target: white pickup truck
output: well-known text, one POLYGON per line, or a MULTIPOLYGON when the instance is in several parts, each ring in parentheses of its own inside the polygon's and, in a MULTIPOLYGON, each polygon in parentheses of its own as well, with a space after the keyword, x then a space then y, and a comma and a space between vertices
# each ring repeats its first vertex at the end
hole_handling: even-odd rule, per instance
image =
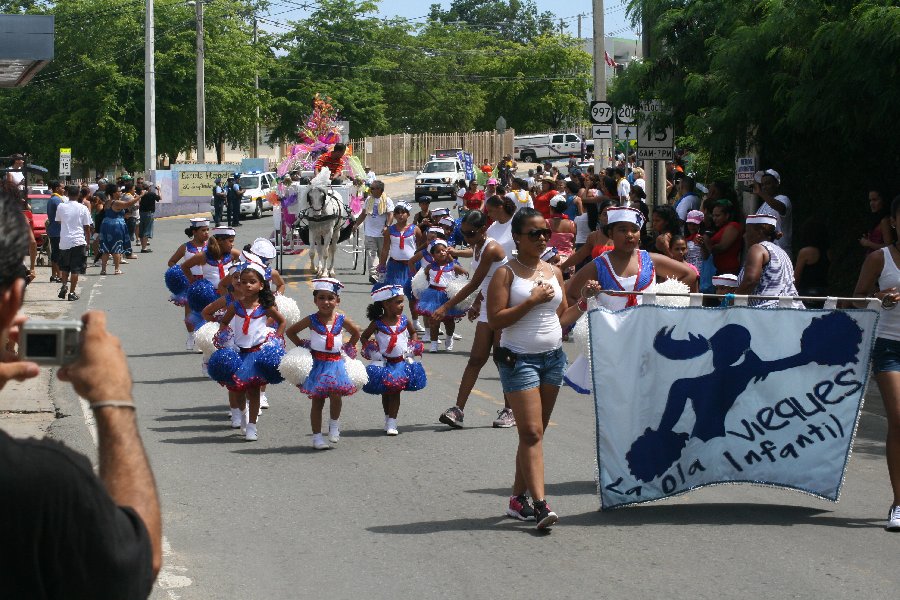
MULTIPOLYGON (((534 162, 545 160, 567 159, 571 156, 581 157, 583 139, 578 134, 561 132, 557 133, 514 136, 514 154, 521 162, 534 162)), ((593 150, 593 144, 591 140, 586 144, 585 153, 593 150)))
POLYGON ((437 158, 426 163, 421 170, 415 177, 414 187, 416 200, 422 196, 430 196, 433 200, 437 200, 441 197, 455 198, 455 183, 460 180, 466 180, 466 173, 463 164, 456 158, 437 158))

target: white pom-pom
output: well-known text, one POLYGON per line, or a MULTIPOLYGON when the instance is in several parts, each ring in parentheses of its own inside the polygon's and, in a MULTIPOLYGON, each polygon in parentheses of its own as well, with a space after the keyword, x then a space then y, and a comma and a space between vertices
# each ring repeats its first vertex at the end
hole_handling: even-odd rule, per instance
MULTIPOLYGON (((453 298, 456 294, 460 292, 467 283, 463 277, 456 276, 447 285, 446 292, 449 298, 453 298)), ((462 311, 467 311, 473 304, 478 294, 479 290, 476 288, 472 293, 457 304, 455 308, 462 311)))
POLYGON ((219 329, 219 323, 215 322, 208 322, 194 332, 194 340, 195 348, 202 352, 205 361, 207 361, 213 352, 217 349, 214 344, 213 339, 219 329))
POLYGON ((421 295, 424 290, 428 288, 429 284, 428 278, 426 274, 426 269, 422 268, 413 277, 410 284, 413 296, 417 298, 421 295))
POLYGON ((590 342, 588 318, 583 315, 577 320, 572 332, 572 336, 573 342, 579 350, 579 353, 585 356, 590 356, 590 342))
POLYGON ((313 359, 309 350, 301 347, 297 347, 286 353, 282 359, 278 367, 281 374, 287 381, 296 386, 301 384, 305 381, 312 369, 313 365, 313 359))
POLYGON ((298 305, 295 300, 283 295, 276 295, 275 298, 277 310, 286 318, 286 327, 288 328, 301 320, 303 316, 298 305))
POLYGON ((368 374, 365 365, 357 359, 351 359, 345 355, 343 355, 346 370, 349 378, 358 389, 362 389, 368 382, 368 374))
POLYGON ((674 278, 668 278, 667 280, 656 285, 655 292, 658 294, 666 293, 667 294, 682 294, 682 296, 657 296, 656 304, 659 306, 674 307, 687 307, 690 303, 689 293, 690 289, 688 285, 674 278))

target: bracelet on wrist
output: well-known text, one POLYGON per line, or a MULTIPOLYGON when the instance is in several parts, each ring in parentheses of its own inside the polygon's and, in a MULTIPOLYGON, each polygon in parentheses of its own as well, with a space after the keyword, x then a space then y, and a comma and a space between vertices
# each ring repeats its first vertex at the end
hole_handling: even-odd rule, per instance
POLYGON ((90 403, 90 408, 95 411, 100 408, 127 408, 132 410, 136 410, 135 404, 131 401, 119 401, 114 400, 110 401, 105 401, 90 403))

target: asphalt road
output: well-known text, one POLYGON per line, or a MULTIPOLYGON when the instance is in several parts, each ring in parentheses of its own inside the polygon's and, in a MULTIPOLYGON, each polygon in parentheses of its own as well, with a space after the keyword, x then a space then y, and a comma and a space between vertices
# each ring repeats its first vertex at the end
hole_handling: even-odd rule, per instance
MULTIPOLYGON (((271 408, 260 417, 258 443, 247 442, 229 428, 224 391, 202 375, 199 355, 185 353, 181 311, 167 302, 162 276, 168 256, 184 238, 185 218, 158 221, 152 252, 125 266, 126 275, 101 277, 92 268, 75 311, 91 308, 106 311, 110 328, 121 337, 130 359, 141 430, 155 472, 164 510, 166 565, 152 598, 214 599, 365 598, 657 598, 896 598, 900 577, 896 559, 900 537, 880 529, 890 500, 884 456, 885 418, 869 411, 863 417, 840 503, 833 504, 796 493, 746 485, 708 488, 671 500, 637 508, 600 512, 595 483, 594 422, 592 400, 564 388, 545 439, 547 494, 561 521, 548 535, 503 516, 512 479, 516 431, 491 428, 491 420, 503 402, 496 369, 488 363, 470 400, 464 430, 452 431, 437 422, 438 415, 453 403, 474 328, 465 321, 455 352, 424 357, 430 383, 423 392, 403 394, 397 438, 383 435, 380 399, 360 393, 344 401, 342 440, 334 451, 316 452, 311 447, 307 399, 287 384, 270 387, 271 408)), ((370 285, 341 248, 338 276, 346 283, 342 309, 362 325, 370 285)), ((285 258, 288 293, 306 310, 313 311, 305 256, 285 258)), ((269 218, 239 228, 238 246, 269 233, 269 218)), ((84 428, 67 427, 62 434, 77 447, 85 446, 84 428)), ((77 414, 71 404, 62 413, 77 414)))

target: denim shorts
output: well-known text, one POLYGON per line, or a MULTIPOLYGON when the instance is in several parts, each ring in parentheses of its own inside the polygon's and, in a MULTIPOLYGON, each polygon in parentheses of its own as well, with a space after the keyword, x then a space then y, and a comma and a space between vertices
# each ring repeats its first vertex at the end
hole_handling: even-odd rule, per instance
POLYGON ((881 337, 877 337, 875 341, 872 353, 872 365, 874 373, 893 371, 900 371, 900 341, 881 337))
POLYGON ((562 386, 563 378, 567 365, 567 356, 561 347, 544 353, 532 354, 518 354, 515 366, 511 367, 500 364, 497 365, 504 393, 516 392, 530 389, 544 385, 562 386))

